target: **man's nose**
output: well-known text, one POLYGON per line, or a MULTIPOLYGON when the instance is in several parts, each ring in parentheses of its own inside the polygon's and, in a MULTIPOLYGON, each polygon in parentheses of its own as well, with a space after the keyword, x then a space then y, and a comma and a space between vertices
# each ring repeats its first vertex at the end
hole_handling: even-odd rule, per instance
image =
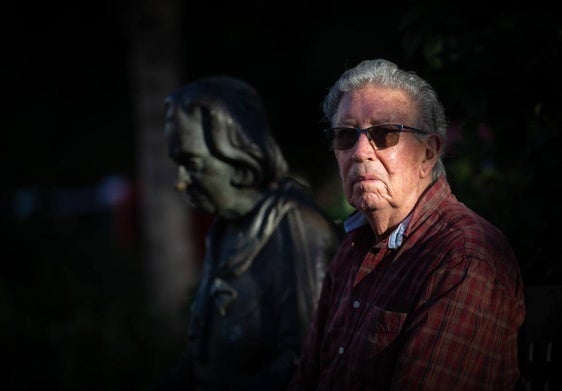
POLYGON ((175 185, 175 190, 179 192, 183 192, 188 187, 191 182, 190 176, 189 175, 187 171, 183 166, 179 166, 178 169, 177 177, 177 181, 175 185))
POLYGON ((359 136, 353 148, 354 148, 353 157, 356 159, 362 160, 367 159, 374 156, 375 152, 375 147, 372 141, 371 141, 366 133, 362 132, 359 136))

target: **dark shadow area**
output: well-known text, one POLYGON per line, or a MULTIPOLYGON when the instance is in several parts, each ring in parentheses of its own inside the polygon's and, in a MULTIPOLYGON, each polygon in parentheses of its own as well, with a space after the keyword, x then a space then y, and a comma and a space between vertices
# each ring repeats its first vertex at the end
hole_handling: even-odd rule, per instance
POLYGON ((526 290, 527 318, 520 333, 520 363, 526 382, 526 390, 556 390, 562 388, 562 379, 560 375, 560 368, 562 368, 562 339, 558 333, 562 328, 562 317, 560 311, 562 307, 562 285, 547 286, 529 286, 526 290))

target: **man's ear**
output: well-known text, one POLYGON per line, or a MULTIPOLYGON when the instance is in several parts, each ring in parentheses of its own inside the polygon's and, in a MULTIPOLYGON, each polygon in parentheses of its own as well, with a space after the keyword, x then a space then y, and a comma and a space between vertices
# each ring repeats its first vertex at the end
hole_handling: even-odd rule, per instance
POLYGON ((440 136, 435 134, 431 134, 426 137, 425 146, 425 155, 422 163, 420 175, 423 179, 424 178, 430 175, 438 159, 441 152, 442 144, 440 136))

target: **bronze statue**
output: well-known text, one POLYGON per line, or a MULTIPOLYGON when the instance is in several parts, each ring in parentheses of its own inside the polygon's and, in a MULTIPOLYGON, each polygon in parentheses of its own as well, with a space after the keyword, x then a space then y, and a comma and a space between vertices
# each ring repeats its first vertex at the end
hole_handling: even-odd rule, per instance
POLYGON ((288 176, 288 164, 272 135, 264 107, 256 91, 249 84, 234 78, 221 76, 201 79, 184 86, 167 97, 165 134, 170 158, 178 165, 177 190, 182 191, 192 206, 215 216, 206 239, 206 251, 199 286, 191 308, 187 346, 178 366, 166 381, 165 389, 180 388, 194 390, 284 390, 287 386, 299 355, 301 342, 316 304, 325 270, 339 242, 340 230, 314 202, 306 187, 288 176))

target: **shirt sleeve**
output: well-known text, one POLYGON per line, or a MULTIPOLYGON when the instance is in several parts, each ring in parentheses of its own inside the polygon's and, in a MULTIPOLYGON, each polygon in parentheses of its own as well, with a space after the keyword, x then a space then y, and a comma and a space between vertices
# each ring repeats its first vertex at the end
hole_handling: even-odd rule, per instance
POLYGON ((392 378, 392 390, 437 389, 465 390, 482 389, 483 385, 495 390, 512 390, 519 376, 517 357, 517 340, 518 330, 524 318, 524 303, 522 286, 515 284, 508 286, 501 281, 510 281, 498 275, 498 271, 482 260, 462 258, 443 266, 430 275, 420 291, 416 306, 409 314, 403 326, 401 348, 392 378))

